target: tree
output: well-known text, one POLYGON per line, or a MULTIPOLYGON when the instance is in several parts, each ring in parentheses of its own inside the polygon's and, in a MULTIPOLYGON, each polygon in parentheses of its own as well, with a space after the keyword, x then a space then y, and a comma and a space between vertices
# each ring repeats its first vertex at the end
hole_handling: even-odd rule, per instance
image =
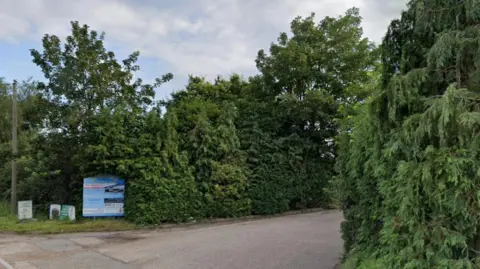
POLYGON ((350 97, 347 89, 351 86, 369 82, 368 73, 373 67, 377 55, 372 53, 374 46, 368 39, 362 37, 361 19, 358 8, 351 8, 344 15, 337 18, 326 17, 317 24, 315 22, 315 14, 305 18, 298 17, 292 21, 291 26, 292 38, 288 37, 287 33, 281 33, 278 39, 278 44, 272 44, 270 48, 270 55, 266 54, 264 50, 259 51, 256 62, 259 69, 274 95, 290 93, 301 100, 309 90, 324 90, 333 96, 337 100, 344 100, 350 97))
POLYGON ((247 162, 250 168, 251 184, 250 190, 253 201, 254 213, 265 214, 306 207, 326 206, 330 202, 324 190, 335 172, 334 167, 336 153, 333 140, 339 130, 334 120, 339 117, 338 110, 340 105, 347 106, 365 98, 366 94, 360 90, 359 84, 367 83, 370 79, 369 72, 374 69, 377 58, 375 47, 368 39, 362 37, 361 19, 358 9, 353 8, 338 18, 327 17, 316 24, 314 14, 306 18, 299 17, 292 21, 291 26, 292 37, 282 32, 276 44, 271 44, 269 55, 263 50, 259 51, 256 62, 261 75, 251 80, 251 86, 245 90, 243 114, 240 118, 242 148, 248 153, 247 162), (358 91, 352 91, 355 86, 358 91))
POLYGON ((345 219, 342 230, 346 245, 346 255, 351 265, 361 268, 430 268, 476 268, 480 265, 479 252, 480 248, 478 213, 478 182, 480 178, 479 144, 480 140, 480 96, 478 92, 478 27, 480 23, 480 5, 475 1, 452 1, 412 0, 400 19, 392 22, 383 41, 382 50, 383 73, 379 90, 364 107, 360 115, 356 117, 352 136, 347 145, 349 149, 341 159, 344 165, 341 181, 345 219))
MULTIPOLYGON (((104 35, 72 21, 72 32, 63 43, 55 35, 44 35, 41 51, 31 50, 33 61, 44 72, 46 82, 37 84, 32 98, 39 106, 24 106, 25 125, 32 133, 25 148, 29 150, 25 163, 25 194, 39 203, 71 203, 81 208, 82 177, 111 174, 126 178, 126 218, 141 223, 178 222, 200 217, 226 217, 252 214, 272 214, 294 209, 329 206, 331 198, 326 189, 336 172, 334 168, 339 149, 335 144, 339 135, 345 139, 356 128, 350 117, 358 112, 354 107, 370 96, 372 80, 377 79, 378 51, 372 43, 362 37, 361 20, 358 9, 349 9, 344 16, 324 18, 317 23, 313 14, 306 18, 297 17, 291 24, 291 35, 281 33, 277 43, 271 43, 269 53, 259 51, 256 61, 260 74, 248 79, 233 75, 227 79, 218 77, 212 83, 198 77, 191 77, 184 90, 174 93, 168 101, 154 103, 154 88, 171 79, 172 75, 168 74, 148 85, 139 79, 133 80, 139 53, 135 52, 123 61, 118 61, 114 53, 104 48, 104 35)), ((0 97, 0 102, 8 102, 8 98, 0 97)))
MULTIPOLYGON (((34 182, 31 170, 34 166, 41 167, 40 163, 35 164, 33 158, 36 154, 33 149, 36 138, 43 127, 44 114, 43 103, 36 88, 38 84, 30 78, 17 84, 17 93, 18 131, 19 155, 17 161, 19 169, 19 179, 17 192, 19 198, 32 198, 33 192, 39 191, 37 182, 34 182)), ((12 136, 11 132, 12 116, 12 98, 11 85, 0 78, 0 175, 2 179, 0 182, 0 195, 5 199, 10 196, 12 147, 11 142, 12 136)))
POLYGON ((94 120, 97 127, 94 132, 99 138, 98 144, 89 145, 87 153, 92 162, 92 170, 96 167, 99 175, 105 173, 118 175, 127 180, 125 212, 126 218, 137 223, 156 224, 166 222, 183 222, 201 216, 201 197, 196 187, 194 178, 186 154, 178 149, 178 136, 176 129, 178 123, 175 113, 170 113, 162 119, 159 109, 154 109, 142 116, 135 116, 123 109, 119 109, 113 114, 106 110, 94 120))
POLYGON ((244 83, 234 76, 228 81, 218 77, 214 83, 210 83, 201 78, 191 77, 185 91, 178 92, 172 95, 172 99, 167 104, 167 114, 174 113, 178 116, 179 124, 177 128, 181 143, 180 149, 188 154, 189 163, 193 168, 198 190, 203 194, 203 212, 206 217, 218 217, 241 216, 249 214, 251 210, 250 201, 246 194, 247 184, 245 161, 241 151, 235 123, 237 119, 237 108, 233 102, 234 96, 230 90, 240 87, 244 83))
POLYGON ((67 37, 64 45, 56 35, 45 35, 42 41, 44 51, 31 50, 33 61, 44 73, 46 83, 40 83, 38 88, 41 94, 47 112, 46 132, 41 135, 35 149, 38 156, 48 157, 38 161, 45 164, 47 171, 59 171, 55 175, 51 175, 48 180, 59 196, 55 197, 56 202, 80 204, 82 178, 98 171, 98 168, 92 168, 86 151, 90 145, 102 144, 94 131, 102 126, 95 125, 95 119, 107 111, 114 114, 120 109, 127 112, 130 119, 135 118, 145 113, 148 106, 152 105, 154 96, 154 88, 171 79, 172 75, 168 73, 160 79, 156 79, 154 85, 144 84, 140 78, 132 82, 134 73, 140 69, 136 64, 139 55, 136 51, 120 63, 116 59, 114 53, 105 49, 104 44, 104 34, 99 34, 85 25, 81 26, 78 22, 71 22, 72 34, 67 37))

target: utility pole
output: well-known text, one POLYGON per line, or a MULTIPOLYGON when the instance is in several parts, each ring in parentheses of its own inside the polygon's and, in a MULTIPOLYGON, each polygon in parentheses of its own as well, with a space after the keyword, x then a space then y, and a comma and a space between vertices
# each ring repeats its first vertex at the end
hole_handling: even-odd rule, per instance
POLYGON ((12 90, 12 152, 13 156, 12 157, 12 165, 11 188, 11 212, 14 216, 18 213, 16 211, 17 207, 17 159, 18 152, 17 129, 17 87, 17 82, 18 81, 14 80, 12 90))

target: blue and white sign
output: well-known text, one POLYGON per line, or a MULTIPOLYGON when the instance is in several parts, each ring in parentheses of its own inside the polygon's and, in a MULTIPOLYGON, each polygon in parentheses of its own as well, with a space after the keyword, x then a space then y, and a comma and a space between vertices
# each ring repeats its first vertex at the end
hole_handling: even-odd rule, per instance
POLYGON ((83 210, 82 212, 84 217, 107 217, 124 216, 124 193, 125 185, 124 180, 116 177, 93 177, 89 178, 85 178, 83 186, 83 210))

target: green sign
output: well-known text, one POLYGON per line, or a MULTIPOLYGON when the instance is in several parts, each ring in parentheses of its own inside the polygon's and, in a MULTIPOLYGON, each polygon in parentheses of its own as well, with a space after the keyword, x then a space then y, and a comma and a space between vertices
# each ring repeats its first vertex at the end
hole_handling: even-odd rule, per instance
POLYGON ((61 220, 75 220, 75 209, 73 206, 67 205, 62 205, 61 208, 59 218, 61 220))

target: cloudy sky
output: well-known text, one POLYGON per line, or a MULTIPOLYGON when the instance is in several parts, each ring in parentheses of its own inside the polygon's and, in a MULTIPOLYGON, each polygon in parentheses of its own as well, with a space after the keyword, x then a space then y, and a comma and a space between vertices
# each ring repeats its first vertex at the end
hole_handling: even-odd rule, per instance
POLYGON ((399 16, 400 12, 405 6, 405 0, 174 0, 6 0, 0 0, 0 75, 10 80, 15 79, 21 80, 31 76, 37 79, 44 79, 39 69, 31 61, 29 49, 34 48, 39 49, 42 36, 47 33, 65 37, 69 32, 70 21, 77 20, 82 24, 87 24, 96 30, 106 32, 107 49, 114 51, 120 59, 134 50, 141 50, 141 58, 139 62, 142 70, 138 75, 148 81, 170 71, 176 79, 157 91, 157 98, 165 98, 171 91, 181 89, 189 73, 214 78, 216 74, 228 75, 234 72, 247 76, 256 73, 254 59, 259 49, 268 48, 270 43, 276 40, 280 32, 288 31, 290 22, 296 15, 307 16, 314 11, 318 20, 326 16, 335 16, 343 14, 350 7, 358 7, 364 19, 364 31, 366 36, 376 42, 380 41, 391 19, 399 16))

